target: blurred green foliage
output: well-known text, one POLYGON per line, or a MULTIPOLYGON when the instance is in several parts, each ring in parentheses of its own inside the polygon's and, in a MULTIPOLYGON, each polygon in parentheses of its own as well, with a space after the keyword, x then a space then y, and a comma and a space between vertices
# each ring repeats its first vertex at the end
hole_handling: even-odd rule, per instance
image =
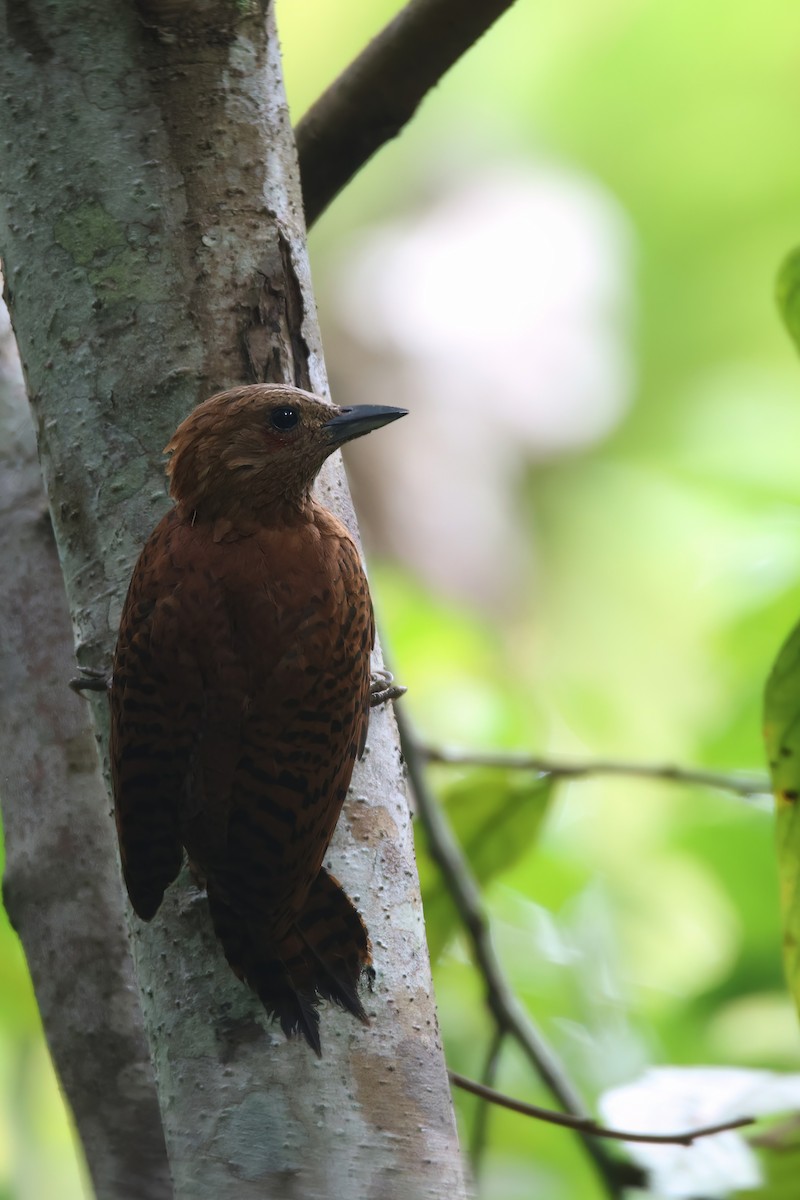
MULTIPOLYGON (((322 291, 332 256, 354 230, 413 209, 452 158, 473 171, 507 160, 558 162, 604 187, 628 217, 637 249, 636 309, 629 347, 637 378, 633 408, 613 434, 591 449, 529 470, 517 510, 536 547, 537 569, 513 611, 498 618, 436 597, 394 565, 372 563, 377 606, 417 726, 428 741, 763 770, 760 717, 763 680, 800 607, 800 364, 774 307, 775 275, 791 336, 797 337, 794 259, 786 257, 800 238, 800 173, 797 166, 800 8, 788 0, 692 3, 688 0, 520 0, 428 99, 410 129, 376 158, 322 219, 311 240, 314 271, 322 291)), ((482 880, 498 951, 516 989, 590 1101, 653 1063, 734 1064, 785 1071, 800 1069, 800 1038, 782 974, 772 814, 733 798, 656 783, 610 780, 562 785, 552 798, 533 779, 439 770, 434 780, 482 880)), ((0 1200, 82 1195, 18 947, 10 929, 0 927, 0 1200)), ((600 1188, 571 1134, 495 1109, 480 1194, 492 1199, 599 1197, 600 1188)), ((292 116, 302 111, 399 5, 277 0, 292 116)), ((448 1059, 459 1072, 480 1075, 491 1034, 483 992, 423 844, 419 849, 436 955, 435 980, 448 1059)), ((750 1197, 779 1200, 796 1194, 796 1155, 761 1149, 768 1182, 750 1197)), ((502 1053, 497 1086, 524 1098, 549 1100, 511 1044, 502 1053)), ((455 1095, 466 1143, 477 1108, 473 1097, 455 1095)))
MULTIPOLYGON (((561 164, 601 184, 621 206, 634 232, 638 276, 630 348, 637 378, 633 408, 614 433, 590 451, 529 469, 518 512, 536 543, 536 571, 514 612, 495 620, 465 606, 454 610, 393 567, 373 568, 380 617, 418 729, 426 739, 473 747, 508 747, 575 757, 608 756, 764 770, 760 714, 764 679, 800 608, 800 365, 775 305, 775 275, 800 237, 800 178, 794 153, 800 97, 800 9, 784 0, 698 7, 685 0, 577 2, 520 0, 430 97, 404 137, 386 148, 321 221, 310 241, 319 280, 340 241, 361 226, 403 213, 425 196, 443 158, 480 170, 507 159, 561 164)), ((503 869, 482 876, 495 942, 516 987, 588 1098, 637 1075, 648 1063, 719 1064, 798 1070, 800 1039, 782 971, 772 812, 725 796, 654 783, 606 780, 560 786, 541 830, 535 824, 503 869)), ((570 1136, 494 1110, 480 1194, 499 1200, 600 1194, 570 1136)), ((282 24, 290 99, 299 113, 359 44, 350 13, 284 0, 282 24), (310 18, 321 43, 338 42, 320 77, 309 79, 300 47, 310 18)), ((435 979, 448 1055, 455 1070, 480 1074, 491 1031, 464 938, 457 933, 437 958, 435 979)), ((547 1102, 518 1051, 505 1047, 497 1084, 516 1095, 547 1102)), ((780 1196, 778 1155, 762 1151, 770 1181, 758 1196, 780 1196)), ((476 1102, 455 1095, 466 1141, 476 1102)), ((441 768, 434 781, 451 812, 453 781, 441 768)), ((438 886, 420 845, 423 880, 438 905, 438 886)), ((376 4, 368 19, 377 29, 387 12, 376 4)))
MULTIPOLYGON (((508 871, 535 843, 548 807, 553 788, 552 778, 531 772, 488 769, 467 770, 455 781, 441 787, 440 798, 449 822, 479 884, 486 885, 495 877, 508 871)), ((431 958, 438 959, 458 928, 458 913, 437 867, 431 863, 424 829, 418 828, 417 849, 425 907, 426 931, 431 958)))
POLYGON ((85 1185, 82 1155, 74 1139, 70 1117, 64 1107, 47 1049, 33 991, 21 946, 9 922, 4 908, 0 909, 0 1200, 47 1200, 51 1197, 66 1200, 82 1200, 90 1194, 85 1185))

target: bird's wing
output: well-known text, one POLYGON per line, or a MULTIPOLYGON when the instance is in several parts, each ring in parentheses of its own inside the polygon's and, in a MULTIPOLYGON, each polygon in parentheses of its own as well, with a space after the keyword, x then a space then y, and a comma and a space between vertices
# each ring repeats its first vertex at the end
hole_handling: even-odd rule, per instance
POLYGON ((357 550, 347 535, 326 540, 328 557, 316 575, 305 566, 302 546, 283 534, 276 545, 270 537, 242 541, 233 556, 230 548, 198 541, 202 534, 171 512, 150 536, 134 572, 122 619, 113 678, 111 759, 123 872, 134 909, 145 919, 152 917, 181 865, 183 843, 202 873, 213 874, 253 858, 255 868, 294 878, 324 853, 346 793, 356 756, 363 751, 368 719, 369 655, 374 636, 372 606, 357 550), (265 820, 272 830, 265 853, 264 838, 252 836, 265 820))
POLYGON ((159 906, 165 889, 179 872, 182 858, 178 800, 195 751, 196 734, 203 706, 197 664, 187 655, 176 635, 181 625, 180 580, 172 552, 177 526, 175 510, 165 517, 148 540, 135 567, 121 619, 112 680, 110 757, 116 819, 124 877, 133 907, 143 919, 150 920, 159 906))
POLYGON ((172 509, 148 539, 135 568, 122 615, 111 688, 111 766, 116 818, 124 877, 134 910, 146 920, 158 910, 164 891, 180 870, 184 844, 202 871, 224 845, 231 783, 239 757, 254 665, 238 634, 236 606, 230 604, 221 549, 172 509), (187 830, 202 833, 196 854, 187 830))

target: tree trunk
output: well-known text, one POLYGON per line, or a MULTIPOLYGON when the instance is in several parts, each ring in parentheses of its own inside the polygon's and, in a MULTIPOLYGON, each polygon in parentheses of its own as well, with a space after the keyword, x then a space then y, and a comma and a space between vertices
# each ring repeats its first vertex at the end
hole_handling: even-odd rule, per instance
MULTIPOLYGON (((143 0, 135 7, 118 0, 20 0, 7 6, 0 51, 5 134, 0 142, 0 237, 11 311, 39 435, 39 446, 80 663, 108 667, 125 587, 139 546, 166 506, 160 451, 174 427, 196 402, 220 388, 260 379, 289 381, 324 394, 326 385, 309 279, 293 142, 287 118, 277 45, 266 0, 143 0)), ((464 1193, 447 1080, 436 1024, 400 757, 391 713, 373 713, 368 755, 358 771, 331 852, 332 865, 364 912, 372 935, 377 980, 367 1003, 373 1026, 366 1031, 344 1013, 324 1011, 322 1062, 268 1025, 257 1001, 229 972, 211 930, 205 902, 184 871, 149 927, 130 919, 135 967, 153 1057, 175 1196, 187 1200, 228 1197, 458 1197, 464 1193)), ((339 460, 323 473, 322 498, 355 528, 339 460)), ((49 864, 17 858, 13 891, 34 897, 45 886, 49 864)), ((12 844, 24 796, 14 788, 3 796, 6 827, 12 844)), ((99 842, 83 865, 89 880, 108 863, 99 842)), ((103 750, 108 720, 104 696, 92 704, 103 750)), ((100 1196, 137 1195, 136 1188, 99 1183, 100 1196)), ((51 1028, 64 1027, 58 1008, 47 1012, 42 1008, 51 1028)), ((34 938, 25 945, 33 961, 39 953, 34 938)))
POLYGON ((3 902, 24 945, 51 1053, 72 1109, 97 1196, 168 1200, 172 1193, 153 1075, 130 958, 108 800, 98 763, 88 705, 65 686, 75 671, 73 641, 59 563, 36 454, 35 437, 9 330, 0 339, 0 563, 0 753, 6 862, 3 883, 3 902))

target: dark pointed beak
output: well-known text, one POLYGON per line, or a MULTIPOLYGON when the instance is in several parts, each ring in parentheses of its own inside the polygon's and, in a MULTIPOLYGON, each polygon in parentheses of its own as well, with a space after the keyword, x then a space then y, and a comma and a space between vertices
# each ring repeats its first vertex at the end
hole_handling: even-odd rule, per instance
POLYGON ((327 432, 333 444, 337 446, 366 434, 406 415, 408 410, 394 407, 361 405, 363 406, 345 407, 339 408, 337 415, 325 424, 324 428, 327 432))

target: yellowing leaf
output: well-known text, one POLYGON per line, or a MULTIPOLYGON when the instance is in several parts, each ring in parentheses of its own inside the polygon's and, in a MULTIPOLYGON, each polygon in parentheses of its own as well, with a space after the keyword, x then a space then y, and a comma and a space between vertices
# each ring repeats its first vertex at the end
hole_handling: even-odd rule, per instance
POLYGON ((766 685, 764 715, 764 733, 776 803, 776 839, 783 932, 783 956, 787 980, 797 1006, 800 1011, 800 671, 800 624, 792 632, 780 651, 766 685))

